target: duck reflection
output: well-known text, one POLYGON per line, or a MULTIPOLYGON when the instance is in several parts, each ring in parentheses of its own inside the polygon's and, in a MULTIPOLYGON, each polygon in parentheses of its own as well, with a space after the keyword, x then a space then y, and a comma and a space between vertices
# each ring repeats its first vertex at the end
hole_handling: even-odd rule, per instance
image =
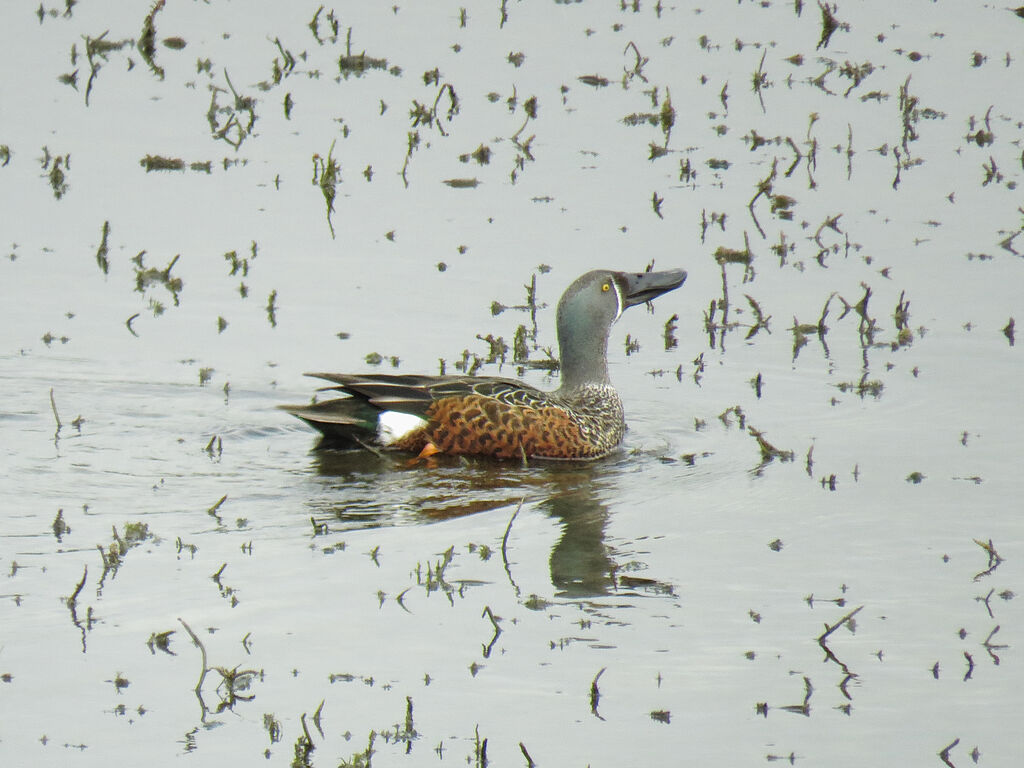
POLYGON ((312 500, 314 532, 321 533, 345 529, 421 523, 498 510, 534 507, 559 523, 561 529, 549 556, 550 579, 557 597, 571 599, 592 598, 610 594, 673 594, 673 586, 635 575, 642 565, 632 560, 625 568, 605 538, 612 511, 604 500, 614 494, 617 460, 611 459, 592 462, 539 462, 526 466, 444 457, 427 459, 428 467, 411 464, 410 460, 390 454, 377 455, 358 451, 319 451, 312 454, 324 494, 319 500, 312 500))
POLYGON ((588 467, 572 472, 556 472, 553 478, 557 489, 537 506, 561 524, 561 535, 552 548, 549 561, 551 581, 559 597, 577 598, 599 596, 609 593, 614 586, 614 574, 616 567, 610 548, 604 538, 609 519, 609 508, 601 501, 592 471, 588 467))

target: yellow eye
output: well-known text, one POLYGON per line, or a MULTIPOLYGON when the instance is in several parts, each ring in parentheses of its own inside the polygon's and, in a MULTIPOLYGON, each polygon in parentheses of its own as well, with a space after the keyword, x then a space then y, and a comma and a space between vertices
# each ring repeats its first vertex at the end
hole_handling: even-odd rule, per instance
POLYGON ((601 288, 602 292, 608 292, 611 288, 611 284, 607 282, 603 284, 601 288))

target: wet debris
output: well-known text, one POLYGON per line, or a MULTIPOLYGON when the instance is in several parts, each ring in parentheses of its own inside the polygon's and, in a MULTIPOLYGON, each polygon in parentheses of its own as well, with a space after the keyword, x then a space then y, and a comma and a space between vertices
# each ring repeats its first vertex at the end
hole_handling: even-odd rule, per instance
POLYGON ((999 566, 1004 560, 996 550, 992 540, 983 541, 979 539, 973 539, 974 543, 981 547, 988 557, 988 568, 975 575, 973 580, 977 581, 984 577, 991 575, 999 566))
POLYGON ((236 607, 239 603, 236 589, 227 585, 222 581, 222 577, 227 567, 226 561, 210 578, 216 585, 222 597, 230 602, 232 608, 236 607))
POLYGON ((445 123, 450 124, 453 119, 460 111, 460 102, 456 92, 450 83, 439 83, 440 72, 436 69, 427 73, 423 77, 425 85, 436 85, 437 89, 434 100, 430 106, 413 99, 409 114, 411 126, 417 134, 420 127, 436 128, 442 137, 449 135, 445 129, 445 123), (439 113, 439 108, 446 97, 447 109, 439 113))
POLYGON ((106 579, 108 575, 115 576, 124 562, 124 558, 130 550, 138 546, 145 541, 154 538, 146 523, 138 522, 127 522, 123 528, 123 535, 118 533, 116 526, 112 526, 112 542, 105 547, 99 544, 97 546, 103 565, 103 572, 99 580, 97 592, 101 592, 106 579))
POLYGON ((73 9, 79 0, 64 0, 64 7, 63 11, 56 7, 48 9, 41 3, 34 13, 38 18, 41 25, 46 17, 54 19, 61 17, 66 19, 72 17, 73 13, 73 9))
POLYGON ((114 687, 116 693, 120 694, 131 685, 130 681, 119 672, 117 672, 112 680, 105 680, 105 682, 111 683, 114 687))
MULTIPOLYGON (((830 636, 844 625, 852 633, 856 633, 856 625, 855 616, 865 607, 861 605, 846 614, 832 625, 826 623, 824 632, 817 638, 819 646, 825 654, 825 659, 834 663, 839 667, 843 674, 837 686, 847 700, 853 700, 847 689, 848 684, 858 677, 833 651, 828 643, 830 636)), ((805 706, 809 703, 810 683, 807 679, 808 691, 805 701, 805 706)))
MULTIPOLYGON (((825 66, 824 71, 810 81, 811 84, 830 95, 836 94, 826 86, 826 81, 834 72, 841 78, 851 81, 842 94, 844 98, 848 98, 851 92, 860 86, 862 82, 875 72, 876 68, 870 61, 855 63, 848 60, 841 63, 835 60, 823 57, 817 60, 825 66)), ((874 91, 861 97, 861 101, 875 100, 880 101, 889 96, 878 91, 874 91)))
POLYGON ((500 617, 495 616, 489 606, 485 606, 482 616, 488 618, 492 626, 494 633, 492 637, 488 643, 483 644, 482 651, 483 658, 489 658, 494 646, 502 632, 499 622, 500 617))
POLYGON ((1015 321, 1013 317, 1010 317, 1008 322, 1001 330, 1003 334, 1007 339, 1011 348, 1015 343, 1015 321))
POLYGON ((480 144, 477 149, 470 153, 463 154, 459 156, 460 163, 468 163, 472 160, 476 161, 479 166, 488 165, 492 154, 492 150, 484 144, 480 144))
POLYGON ((968 133, 963 137, 969 142, 977 145, 978 147, 983 148, 994 143, 995 139, 995 135, 992 129, 990 118, 993 106, 990 106, 982 119, 983 127, 979 125, 976 117, 972 114, 968 120, 968 133))
POLYGON ((61 74, 57 78, 58 82, 70 86, 77 91, 78 89, 77 81, 79 70, 75 69, 73 72, 61 74))
POLYGON ((673 314, 666 322, 663 331, 664 351, 670 351, 678 346, 678 340, 676 336, 676 331, 678 327, 678 322, 679 318, 678 314, 673 314))
POLYGON ((140 166, 144 168, 147 173, 155 171, 183 171, 187 169, 208 174, 212 174, 212 161, 199 161, 187 162, 178 158, 171 158, 158 155, 147 154, 140 162, 140 166))
POLYGON ((335 235, 332 219, 334 211, 334 202, 336 195, 336 188, 341 182, 340 167, 333 155, 336 141, 332 141, 326 159, 317 153, 312 156, 313 168, 312 184, 319 186, 325 202, 326 210, 326 218, 333 240, 335 235))
POLYGON ((324 17, 328 31, 321 36, 321 15, 324 9, 322 4, 317 10, 308 25, 311 32, 318 45, 323 46, 325 42, 336 43, 339 35, 339 22, 332 8, 324 17))
POLYGON ((52 531, 58 542, 62 542, 62 537, 71 533, 71 527, 68 526, 63 516, 63 509, 60 507, 51 525, 52 531))
MULTIPOLYGON (((263 91, 269 91, 295 72, 297 61, 294 55, 281 43, 280 38, 275 37, 273 42, 280 56, 273 59, 271 77, 269 81, 265 80, 258 83, 257 87, 263 91)), ((287 94, 285 100, 285 116, 290 119, 291 101, 291 95, 287 94)))
MULTIPOLYGON (((666 94, 657 111, 637 113, 633 113, 622 118, 622 122, 628 126, 649 125, 660 129, 664 137, 663 145, 650 144, 649 161, 665 156, 669 152, 668 147, 672 129, 675 124, 676 112, 672 104, 670 92, 666 87, 666 94)), ((658 89, 654 88, 650 92, 654 107, 658 107, 658 89)))
POLYGON ((665 219, 661 211, 661 207, 664 201, 663 197, 659 196, 655 190, 652 194, 651 202, 652 210, 659 219, 665 219))
POLYGON ((59 336, 59 337, 48 331, 40 338, 47 347, 52 345, 54 341, 60 341, 61 344, 66 344, 70 341, 69 337, 65 335, 59 336))
MULTIPOLYGON (((84 96, 85 104, 89 106, 91 93, 96 78, 103 64, 109 62, 109 53, 132 46, 132 40, 110 41, 106 39, 109 29, 97 37, 83 36, 85 44, 85 53, 90 72, 84 96)), ((131 61, 128 66, 131 68, 131 61)))
MULTIPOLYGON (((139 53, 150 69, 161 81, 165 75, 163 68, 158 65, 155 60, 156 50, 156 37, 155 20, 156 16, 164 7, 166 0, 156 0, 149 13, 144 19, 142 28, 137 45, 139 53)), ((179 50, 184 47, 184 41, 176 37, 175 42, 167 47, 174 48, 180 41, 179 50)))
MULTIPOLYGON (((368 741, 366 749, 355 752, 349 760, 342 759, 340 766, 346 768, 370 768, 373 754, 375 753, 374 744, 377 737, 377 730, 370 730, 368 737, 368 741)), ((298 768, 309 765, 307 762, 301 762, 301 755, 297 744, 295 758, 292 764, 298 768)))
MULTIPOLYGON (((144 262, 145 250, 137 254, 133 259, 135 266, 135 290, 143 294, 153 285, 163 286, 171 295, 175 306, 179 306, 179 296, 183 288, 183 282, 181 278, 172 276, 171 273, 181 254, 176 255, 164 269, 145 267, 144 262)), ((150 307, 155 317, 163 313, 163 306, 160 302, 150 299, 150 307)))
MULTIPOLYGON (((513 169, 510 174, 510 179, 513 184, 517 183, 519 173, 525 170, 526 163, 536 160, 532 150, 532 144, 537 135, 532 134, 527 138, 522 138, 527 127, 531 122, 537 118, 538 110, 538 102, 536 96, 532 96, 523 102, 522 106, 526 118, 517 130, 509 138, 516 150, 516 154, 513 160, 513 169)), ((510 111, 514 111, 514 98, 510 102, 510 111)))
POLYGON ((226 88, 210 84, 211 100, 207 112, 207 120, 213 137, 218 140, 222 140, 238 150, 244 141, 251 135, 257 118, 255 109, 257 102, 255 98, 240 95, 234 87, 226 68, 224 74, 226 88), (221 96, 231 93, 230 103, 221 104, 221 96))
POLYGON ((842 393, 852 392, 856 394, 862 399, 867 396, 872 397, 876 399, 880 397, 884 389, 884 384, 880 380, 870 379, 866 374, 856 381, 842 382, 835 385, 842 393))
MULTIPOLYGON (((218 524, 222 524, 222 520, 219 514, 220 507, 228 500, 228 495, 225 494, 212 506, 207 510, 207 514, 212 517, 215 518, 218 524)), ((211 444, 213 443, 213 439, 211 439, 211 444)))
POLYGON ((762 52, 762 56, 757 68, 753 73, 751 77, 751 89, 757 96, 763 114, 767 114, 763 95, 765 89, 772 87, 773 83, 768 80, 768 76, 764 69, 764 64, 767 50, 762 52))
POLYGON ((367 72, 373 70, 385 70, 394 76, 400 76, 402 72, 400 67, 394 66, 389 69, 387 60, 383 58, 375 58, 367 55, 364 51, 353 55, 352 48, 352 28, 349 27, 346 34, 346 52, 338 58, 339 77, 347 80, 350 76, 361 77, 367 72))
POLYGON ((377 366, 387 362, 394 368, 398 368, 401 362, 400 357, 393 355, 383 355, 375 351, 367 354, 364 358, 364 360, 368 365, 377 366))
MULTIPOLYGON (((68 191, 67 173, 70 169, 70 154, 62 156, 58 155, 52 155, 45 145, 42 149, 43 156, 40 160, 42 168, 45 172, 55 199, 61 200, 68 191)), ((9 161, 10 153, 8 149, 4 158, 4 166, 9 161)))
POLYGON ((896 340, 892 342, 891 347, 894 351, 899 347, 907 346, 913 342, 913 333, 909 326, 910 316, 910 301, 905 299, 905 291, 901 291, 898 302, 893 314, 897 332, 897 336, 896 340))
POLYGON ((643 68, 650 62, 648 57, 642 56, 635 42, 630 40, 623 51, 623 55, 628 56, 632 50, 633 59, 631 68, 623 67, 624 74, 622 83, 624 88, 628 87, 629 82, 635 78, 646 84, 648 81, 647 77, 643 75, 643 68))
POLYGON ((170 639, 176 630, 168 630, 160 632, 155 632, 151 634, 146 643, 147 646, 153 655, 159 650, 169 655, 177 655, 170 648, 170 639))
POLYGON ((910 88, 911 78, 909 74, 901 86, 899 93, 899 108, 902 126, 902 134, 898 146, 891 147, 896 164, 896 173, 892 183, 893 190, 898 189, 901 179, 901 171, 912 168, 923 163, 923 159, 911 157, 910 144, 920 138, 916 128, 917 124, 923 119, 933 120, 946 118, 946 114, 932 108, 921 106, 919 98, 911 93, 910 88))
POLYGON ((238 703, 252 701, 256 695, 249 693, 255 682, 263 678, 263 670, 241 669, 238 665, 230 669, 225 667, 209 665, 206 647, 188 624, 179 617, 179 621, 190 637, 194 645, 199 649, 201 657, 201 668, 198 680, 193 690, 200 706, 201 720, 206 725, 208 716, 232 710, 238 703), (214 691, 219 700, 212 710, 206 703, 204 695, 206 678, 212 672, 216 672, 221 678, 214 691))
POLYGON ((762 462, 758 469, 773 461, 777 458, 782 462, 790 462, 794 460, 796 454, 791 450, 783 450, 779 449, 769 442, 762 431, 756 429, 752 426, 748 426, 748 432, 754 438, 757 443, 761 453, 762 462))
MULTIPOLYGON (((54 436, 55 445, 59 439, 61 430, 63 427, 63 423, 60 417, 56 404, 54 392, 54 388, 51 387, 49 391, 49 399, 56 426, 54 436)), ((71 426, 74 427, 81 435, 81 427, 85 420, 79 415, 71 422, 71 426)), ((61 343, 66 343, 69 339, 63 338, 61 343)), ((45 335, 43 338, 44 343, 48 343, 45 335)), ((53 526, 57 525, 56 519, 53 526)))
POLYGON ((841 29, 845 31, 849 31, 849 25, 838 21, 835 15, 837 8, 837 4, 830 4, 819 0, 818 5, 821 12, 821 35, 815 50, 827 48, 832 36, 836 31, 841 29))
POLYGON ((520 750, 526 761, 527 768, 534 768, 536 764, 529 753, 524 743, 521 740, 518 744, 520 750))
MULTIPOLYGON (((952 742, 941 749, 937 754, 941 761, 950 768, 957 768, 952 761, 951 754, 952 750, 960 744, 961 739, 957 737, 952 742)), ((969 754, 974 764, 978 764, 981 754, 979 749, 976 745, 969 754)))

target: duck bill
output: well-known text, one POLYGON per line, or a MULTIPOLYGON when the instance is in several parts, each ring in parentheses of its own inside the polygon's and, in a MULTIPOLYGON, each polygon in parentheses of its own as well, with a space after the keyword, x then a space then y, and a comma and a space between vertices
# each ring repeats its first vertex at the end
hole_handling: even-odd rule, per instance
POLYGON ((614 273, 620 288, 623 302, 623 309, 648 302, 667 292, 674 290, 682 285, 687 277, 687 271, 679 269, 654 272, 632 273, 614 273))

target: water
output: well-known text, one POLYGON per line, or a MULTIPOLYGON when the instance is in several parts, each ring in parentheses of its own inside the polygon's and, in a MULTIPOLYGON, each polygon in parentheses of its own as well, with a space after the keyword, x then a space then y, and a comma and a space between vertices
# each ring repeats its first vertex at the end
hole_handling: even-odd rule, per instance
POLYGON ((0 672, 2 764, 100 765, 121 757, 311 765, 564 765, 765 763, 1017 765, 1024 748, 1019 731, 1021 494, 1018 320, 1022 307, 1018 17, 1005 7, 935 3, 745 4, 518 4, 471 6, 396 6, 212 3, 157 5, 152 68, 137 49, 150 9, 126 2, 8 11, 2 35, 9 63, 0 82, 4 253, 0 276, 4 522, 0 540, 0 672), (651 263, 690 272, 684 287, 624 316, 613 330, 609 362, 630 423, 623 451, 599 463, 522 465, 315 453, 313 434, 275 406, 308 400, 316 386, 304 370, 455 372, 459 364, 553 388, 546 370, 489 358, 488 334, 508 346, 523 325, 534 362, 556 353, 552 310, 567 283, 595 265, 636 271, 651 263), (182 162, 182 170, 146 170, 145 158, 182 162), (826 15, 838 25, 821 43, 826 15))

